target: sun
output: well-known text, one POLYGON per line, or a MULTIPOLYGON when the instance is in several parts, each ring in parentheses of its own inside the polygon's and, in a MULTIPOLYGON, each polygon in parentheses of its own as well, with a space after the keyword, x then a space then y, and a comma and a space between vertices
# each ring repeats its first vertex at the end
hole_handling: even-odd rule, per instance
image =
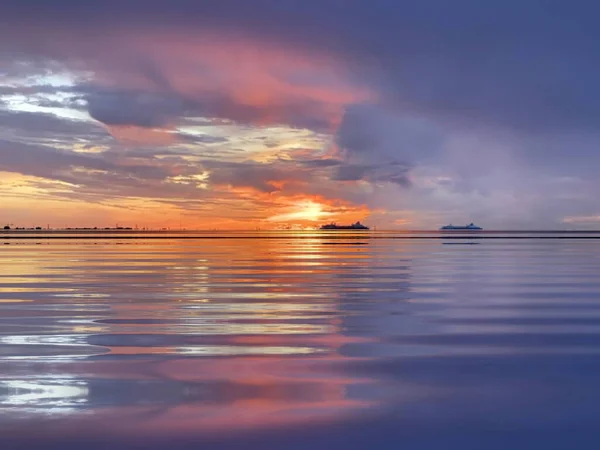
POLYGON ((276 215, 270 218, 269 221, 280 222, 293 220, 310 221, 316 222, 329 215, 329 213, 323 210, 323 205, 312 201, 304 201, 294 206, 292 211, 276 215))

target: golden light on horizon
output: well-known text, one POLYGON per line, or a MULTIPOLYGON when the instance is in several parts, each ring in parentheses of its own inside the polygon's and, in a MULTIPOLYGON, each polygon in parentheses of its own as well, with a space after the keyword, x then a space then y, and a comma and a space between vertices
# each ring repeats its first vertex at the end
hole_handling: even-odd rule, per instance
POLYGON ((317 222, 325 217, 330 216, 329 212, 323 210, 323 205, 313 201, 304 201, 295 206, 293 211, 276 215, 269 218, 268 220, 274 222, 282 222, 294 220, 317 222))

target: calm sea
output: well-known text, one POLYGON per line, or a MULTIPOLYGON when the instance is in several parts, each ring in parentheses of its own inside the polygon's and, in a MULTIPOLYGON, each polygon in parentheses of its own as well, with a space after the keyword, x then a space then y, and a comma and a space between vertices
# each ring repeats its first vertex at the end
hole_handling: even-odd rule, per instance
POLYGON ((600 234, 500 233, 479 234, 301 233, 271 233, 107 235, 49 235, 0 234, 0 384, 0 448, 5 449, 293 449, 579 449, 600 447, 600 234))

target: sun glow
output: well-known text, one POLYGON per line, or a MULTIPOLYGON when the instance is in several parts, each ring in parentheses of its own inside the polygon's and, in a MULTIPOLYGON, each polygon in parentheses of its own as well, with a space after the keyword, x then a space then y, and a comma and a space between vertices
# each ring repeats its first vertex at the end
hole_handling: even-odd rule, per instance
POLYGON ((276 215, 270 218, 269 220, 275 222, 282 222, 295 220, 316 222, 330 215, 330 213, 323 210, 323 205, 312 201, 308 201, 300 203, 294 207, 295 210, 289 212, 276 215))

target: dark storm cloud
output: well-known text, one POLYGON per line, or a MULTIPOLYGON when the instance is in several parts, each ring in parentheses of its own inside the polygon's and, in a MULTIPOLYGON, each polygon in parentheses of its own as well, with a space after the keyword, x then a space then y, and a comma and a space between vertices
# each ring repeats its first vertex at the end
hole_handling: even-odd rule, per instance
MULTIPOLYGON (((596 81, 600 74, 600 63, 597 56, 600 33, 595 20, 600 8, 594 1, 553 2, 508 0, 491 4, 475 0, 402 2, 391 0, 323 0, 307 1, 283 0, 225 0, 218 2, 199 2, 188 0, 110 2, 79 2, 74 0, 26 2, 10 1, 2 6, 4 24, 17 23, 22 31, 41 23, 59 25, 74 31, 73 39, 101 39, 97 32, 109 25, 129 27, 133 31, 161 24, 165 28, 195 28, 205 26, 264 38, 302 47, 326 49, 357 63, 357 77, 373 75, 371 80, 385 95, 388 101, 430 111, 527 129, 545 129, 558 127, 587 128, 595 126, 600 116, 600 88, 596 81)), ((25 50, 32 47, 43 53, 43 46, 34 45, 37 33, 12 44, 25 50)), ((9 26, 3 33, 19 31, 9 26)))
POLYGON ((237 162, 211 161, 206 160, 201 163, 203 167, 211 171, 209 179, 211 184, 216 185, 251 188, 261 192, 268 193, 283 191, 290 193, 317 193, 326 191, 331 188, 326 186, 332 181, 365 181, 373 183, 389 183, 405 188, 411 185, 409 176, 410 166, 399 163, 361 165, 348 163, 342 160, 330 159, 321 160, 277 160, 267 163, 259 163, 252 161, 237 162))
POLYGON ((62 151, 42 146, 27 144, 23 144, 0 140, 0 170, 47 178, 59 179, 62 181, 68 181, 69 176, 65 173, 73 166, 84 167, 91 170, 98 170, 105 171, 115 169, 112 165, 100 159, 74 153, 62 151))
POLYGON ((401 114, 396 114, 392 111, 386 110, 374 105, 365 104, 361 105, 351 105, 347 109, 337 133, 336 140, 340 148, 346 151, 353 157, 364 158, 372 155, 380 159, 386 159, 396 163, 398 158, 412 162, 416 160, 423 161, 439 153, 444 134, 442 129, 434 122, 401 114))
POLYGON ((409 176, 410 167, 399 163, 392 163, 385 165, 368 165, 350 164, 342 165, 334 172, 333 179, 339 181, 357 181, 361 180, 376 183, 392 183, 401 187, 410 187, 411 184, 409 176))
MULTIPOLYGON (((529 210, 528 223, 550 223, 562 210, 576 216, 575 204, 588 215, 597 214, 595 189, 586 184, 551 189, 547 186, 564 176, 592 180, 600 166, 600 82, 600 27, 596 26, 600 7, 595 1, 508 0, 497 2, 473 0, 403 2, 395 0, 222 0, 218 2, 144 0, 89 2, 70 0, 26 2, 7 0, 0 15, 0 64, 7 74, 43 73, 58 60, 77 69, 81 62, 103 74, 79 89, 91 116, 108 125, 131 125, 148 128, 187 123, 202 115, 207 126, 219 120, 256 125, 284 124, 329 133, 339 124, 334 140, 341 152, 333 159, 271 164, 214 165, 211 169, 211 182, 272 192, 284 177, 312 180, 303 189, 331 193, 336 187, 321 180, 364 181, 409 186, 415 172, 421 176, 403 196, 403 204, 416 210, 476 211, 486 218, 500 221, 507 210, 516 210, 514 224, 529 210), (305 72, 303 63, 276 77, 277 85, 258 78, 256 83, 243 84, 268 49, 273 43, 293 55, 284 66, 302 56, 321 67, 324 61, 339 61, 351 88, 362 86, 375 95, 354 100, 338 94, 329 104, 320 93, 330 91, 340 80, 327 77, 328 71, 305 72), (232 37, 252 48, 253 60, 217 67, 215 74, 205 67, 211 48, 222 45, 221 36, 232 37), (173 39, 158 49, 161 58, 137 55, 155 41, 148 37, 163 31, 173 39), (569 203, 560 197, 565 192, 573 195, 586 191, 587 198, 569 203), (208 47, 197 47, 197 36, 207 33, 208 47), (188 90, 175 89, 175 81, 183 80, 188 90), (207 76, 205 86, 190 83, 207 76), (223 82, 232 69, 237 77, 223 82), (188 58, 195 63, 190 70, 186 64, 188 58), (179 50, 180 59, 169 57, 179 50), (283 85, 291 90, 276 91, 283 85)), ((387 191, 369 204, 389 206, 397 196, 387 191)), ((237 58, 226 45, 217 63, 237 58)), ((275 63, 266 72, 282 69, 275 63)))
MULTIPOLYGON (((442 0, 405 3, 393 1, 328 0, 310 1, 273 0, 205 2, 184 1, 79 2, 65 0, 57 2, 35 2, 35 9, 18 2, 7 2, 3 10, 0 50, 8 50, 8 55, 56 57, 85 56, 102 60, 120 52, 121 48, 103 49, 106 27, 126 28, 133 37, 139 32, 152 32, 160 22, 161 28, 193 33, 206 29, 254 37, 296 48, 325 51, 343 60, 352 68, 351 75, 377 92, 381 103, 389 111, 407 112, 457 124, 462 127, 477 126, 505 127, 516 132, 534 134, 562 131, 595 130, 600 118, 600 63, 597 57, 600 32, 594 21, 599 7, 592 1, 556 2, 510 0, 489 5, 473 0, 457 0, 451 4, 442 0), (53 50, 49 37, 68 42, 66 56, 53 50)), ((201 93, 185 98, 174 92, 171 82, 160 65, 146 57, 125 55, 105 63, 116 72, 133 67, 159 91, 155 92, 97 89, 87 93, 89 113, 95 118, 108 125, 160 126, 195 115, 223 118, 245 123, 260 123, 266 117, 277 116, 279 121, 294 126, 322 131, 328 128, 329 118, 311 101, 286 100, 266 107, 241 103, 223 92, 201 93)), ((390 134, 397 136, 394 124, 384 127, 375 123, 381 118, 368 117, 377 109, 371 106, 371 112, 346 115, 338 136, 339 143, 348 149, 359 148, 374 152, 390 134)), ((591 154, 587 147, 558 151, 558 158, 574 152, 584 157, 591 154)), ((290 74, 290 82, 306 82, 307 74, 290 74)), ((406 149, 385 144, 387 151, 403 153, 406 149)), ((202 51, 189 57, 203 59, 202 51)), ((18 64, 20 72, 28 64, 18 64)))
POLYGON ((417 163, 422 163, 441 153, 441 132, 432 124, 411 118, 394 115, 372 105, 352 105, 346 111, 336 137, 337 144, 344 154, 346 163, 338 168, 333 178, 340 181, 361 180, 376 182, 389 182, 402 187, 409 187, 411 183, 409 177, 410 169, 417 163))
POLYGON ((116 174, 124 178, 132 178, 162 180, 170 175, 168 168, 154 165, 124 164, 120 165, 100 157, 81 154, 68 151, 58 150, 51 147, 0 140, 0 170, 51 179, 57 179, 63 181, 75 183, 73 168, 79 168, 89 172, 97 171, 116 174))
MULTIPOLYGON (((254 189, 258 191, 267 193, 279 191, 279 187, 271 183, 275 182, 292 179, 293 175, 289 169, 284 165, 274 163, 268 164, 255 163, 251 161, 243 162, 226 162, 204 161, 203 166, 211 170, 210 179, 210 183, 214 185, 221 185, 237 187, 245 187, 254 189)), ((295 173, 295 178, 303 175, 295 173)))
POLYGON ((183 114, 183 104, 175 98, 157 94, 142 92, 99 91, 90 93, 86 97, 90 116, 107 125, 133 125, 148 128, 154 128, 168 126, 177 117, 183 114))
MULTIPOLYGON (((85 111, 89 109, 91 117, 106 125, 132 125, 148 128, 160 127, 168 124, 177 117, 177 112, 181 110, 178 101, 152 94, 142 93, 91 92, 89 88, 64 89, 60 91, 50 86, 36 86, 26 91, 29 104, 44 108, 68 108, 85 111), (53 94, 57 92, 67 92, 73 96, 61 101, 46 100, 43 96, 38 99, 38 94, 53 94)), ((97 145, 109 143, 113 140, 105 128, 96 122, 63 118, 51 113, 22 111, 12 109, 0 108, 0 126, 16 134, 20 140, 27 139, 32 142, 47 143, 53 142, 65 145, 87 141, 97 145)), ((228 142, 227 138, 208 134, 194 135, 187 133, 177 133, 178 141, 190 144, 216 144, 228 142)), ((10 87, 10 94, 23 93, 23 88, 10 87)), ((0 98, 2 94, 2 88, 0 88, 0 98)), ((191 125, 198 126, 197 122, 191 125)))
POLYGON ((100 126, 79 120, 71 120, 60 118, 53 114, 28 112, 0 109, 0 124, 4 127, 23 133, 36 133, 39 135, 49 135, 53 136, 62 135, 66 135, 84 137, 97 139, 108 135, 106 131, 100 126))
POLYGON ((206 117, 231 120, 238 123, 257 124, 263 121, 266 116, 277 117, 275 122, 297 128, 324 131, 330 127, 329 119, 315 102, 307 101, 283 102, 279 104, 257 105, 242 104, 222 93, 199 93, 184 95, 174 92, 161 92, 110 90, 87 86, 80 89, 80 99, 84 99, 91 117, 109 126, 136 126, 144 128, 154 128, 167 127, 184 123, 185 117, 206 117))

